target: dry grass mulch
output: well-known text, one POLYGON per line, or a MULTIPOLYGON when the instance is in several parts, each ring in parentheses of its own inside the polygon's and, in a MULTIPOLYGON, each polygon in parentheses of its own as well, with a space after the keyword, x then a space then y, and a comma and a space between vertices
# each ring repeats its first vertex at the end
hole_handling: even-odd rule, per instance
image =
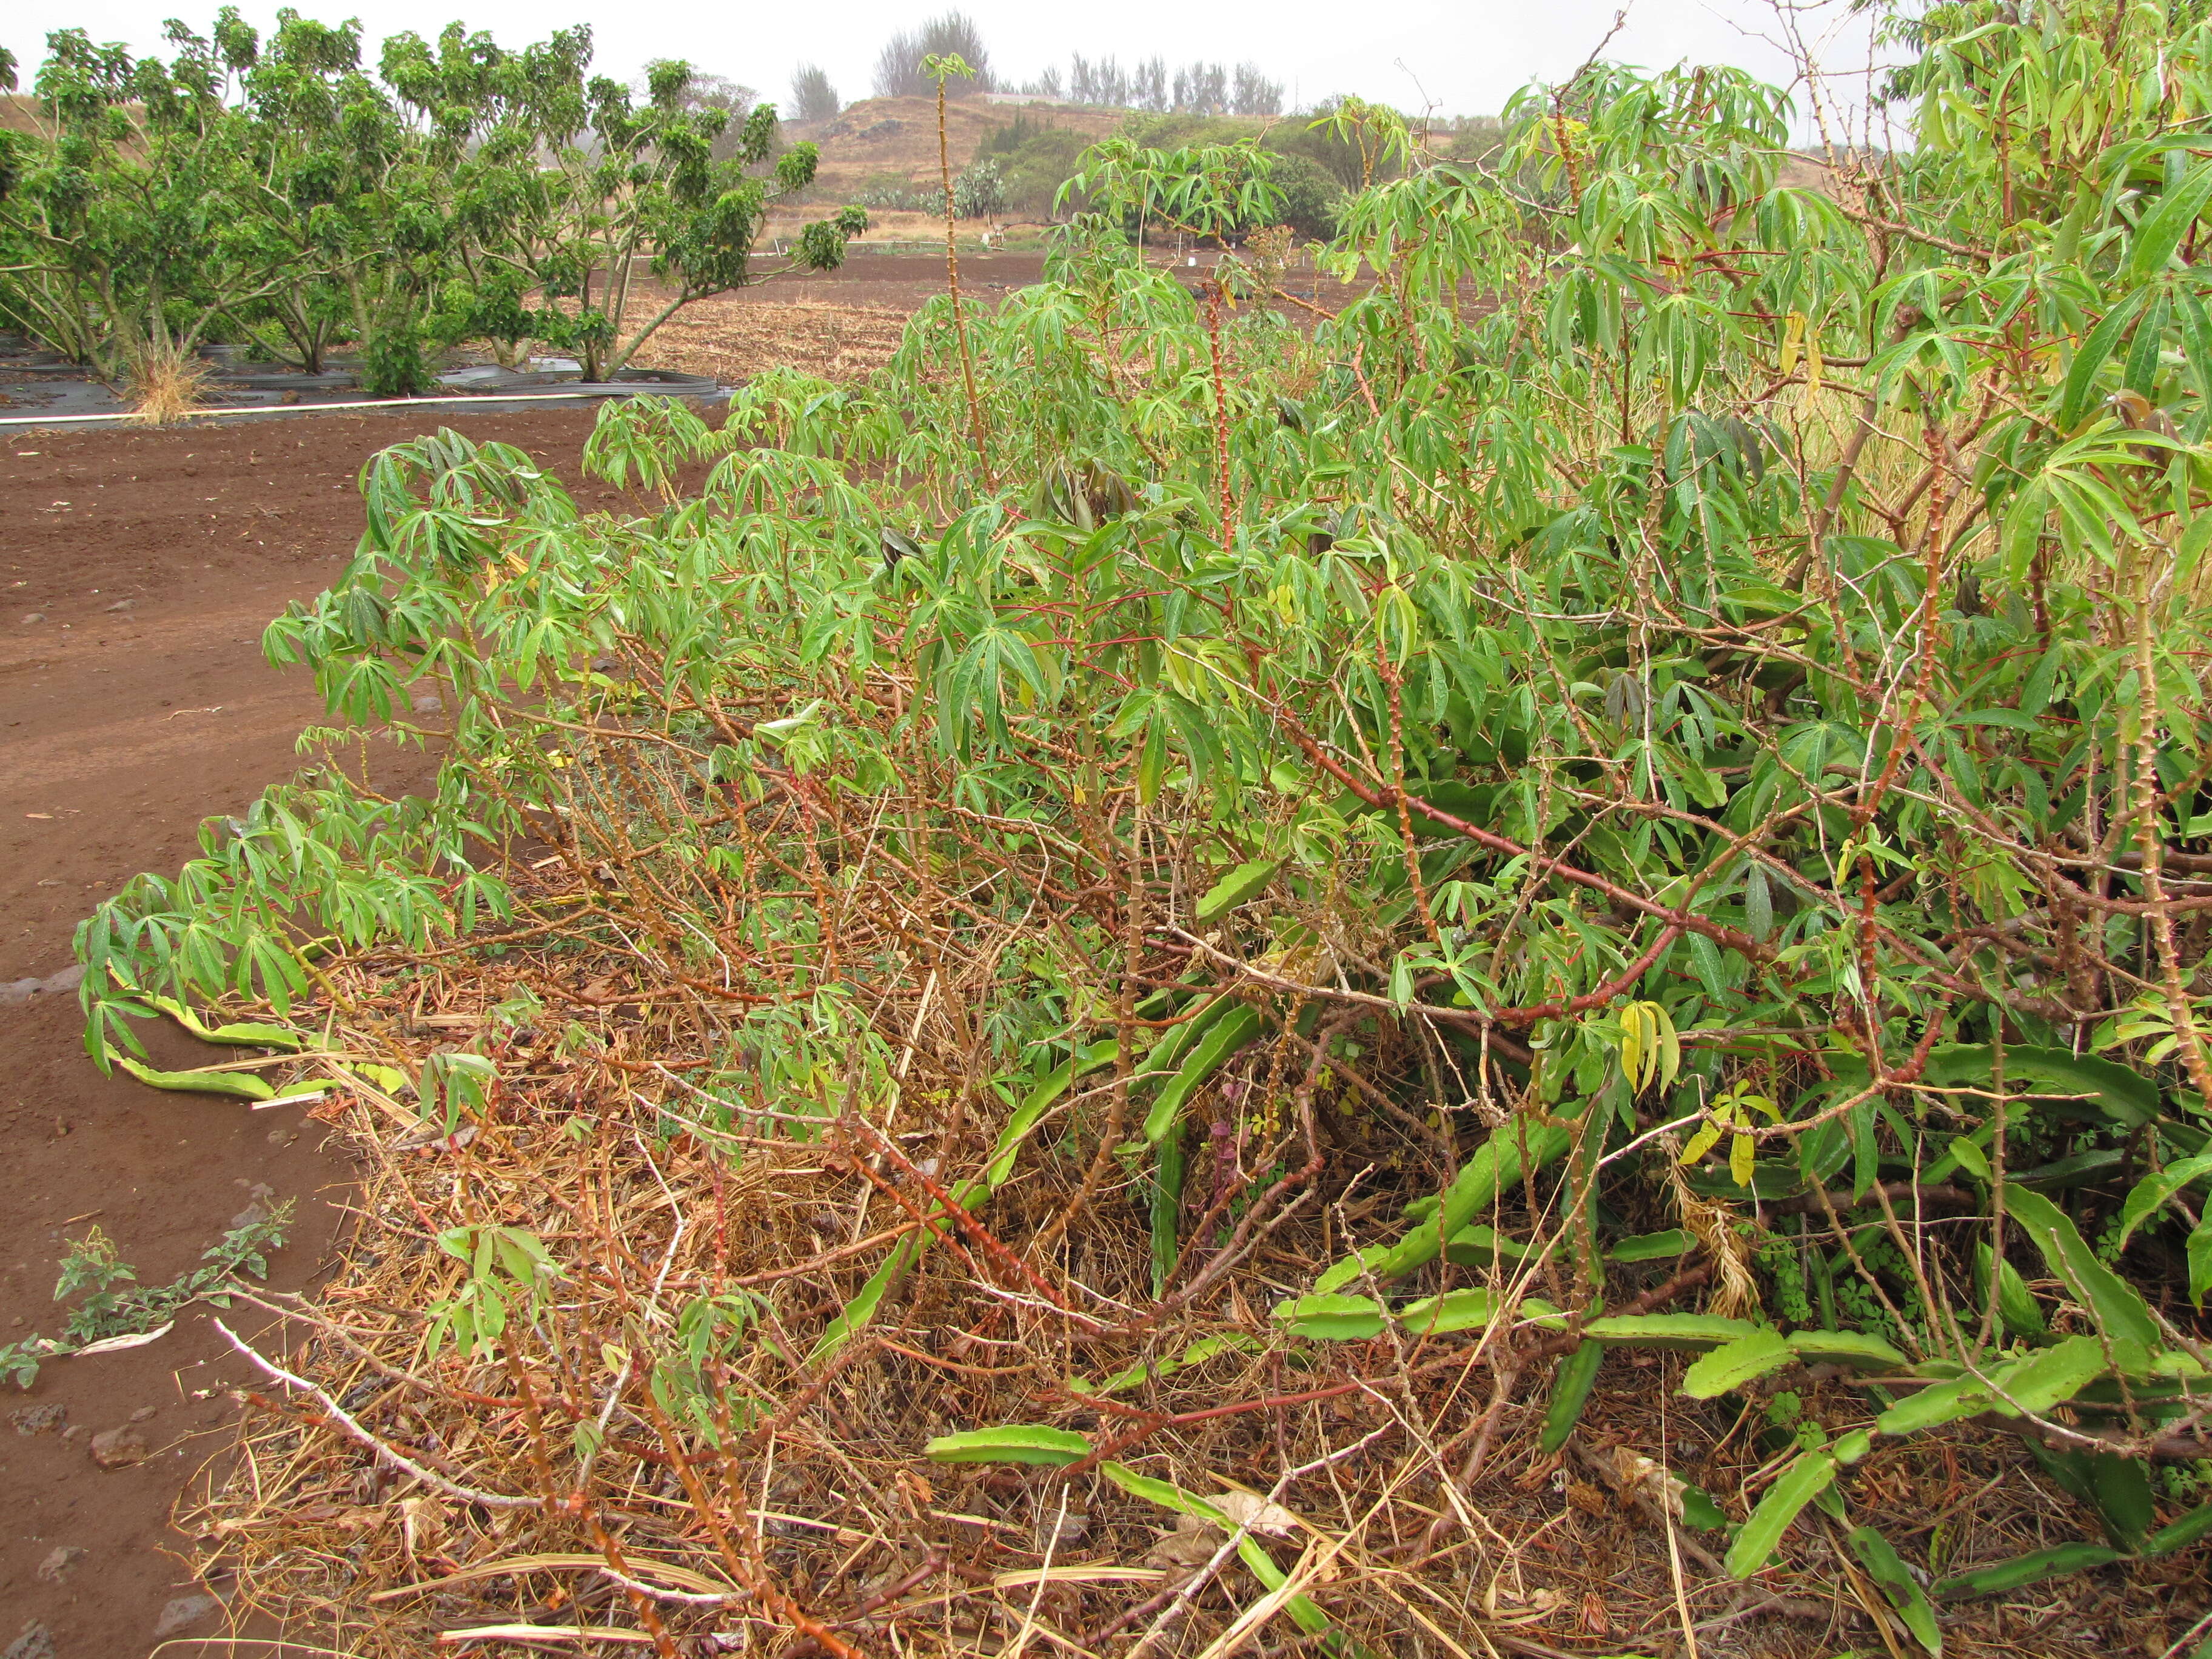
POLYGON ((859 380, 886 363, 896 350, 907 320, 906 312, 889 307, 708 301, 692 305, 663 325, 638 358, 639 366, 714 375, 726 383, 744 381, 770 368, 788 367, 836 381, 859 380))

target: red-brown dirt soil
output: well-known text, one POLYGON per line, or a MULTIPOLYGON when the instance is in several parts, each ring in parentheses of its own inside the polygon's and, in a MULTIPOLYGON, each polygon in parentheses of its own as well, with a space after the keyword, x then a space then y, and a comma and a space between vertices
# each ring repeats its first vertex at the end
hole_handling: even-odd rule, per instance
MULTIPOLYGON (((362 523, 356 474, 369 454, 438 425, 518 445, 556 470, 586 506, 606 495, 577 466, 591 410, 476 415, 450 409, 259 420, 170 432, 1 428, 0 434, 0 983, 67 969, 76 923, 137 871, 173 872, 195 852, 202 818, 236 811, 295 768, 295 738, 325 714, 307 673, 270 670, 258 648, 262 627, 289 602, 326 587, 352 552, 362 523)), ((0 1343, 61 1327, 52 1291, 64 1244, 96 1224, 151 1285, 185 1273, 251 1203, 297 1200, 297 1230, 273 1261, 272 1283, 296 1290, 313 1279, 343 1218, 349 1172, 295 1106, 254 1112, 243 1102, 157 1091, 120 1074, 103 1079, 82 1054, 76 996, 14 989, 0 1006, 0 1131, 13 1196, 0 1231, 0 1343)), ((195 1307, 161 1340, 128 1352, 48 1362, 28 1394, 0 1386, 0 1653, 33 1624, 46 1627, 54 1659, 125 1659, 153 1650, 165 1607, 199 1592, 168 1548, 171 1506, 192 1473, 229 1445, 228 1390, 248 1375, 195 1307), (112 1472, 94 1462, 91 1438, 151 1411, 136 1425, 153 1455, 112 1472), (35 1432, 20 1413, 59 1405, 63 1419, 35 1432)), ((158 1065, 205 1064, 206 1052, 179 1033, 146 1030, 158 1065)), ((422 757, 379 747, 379 787, 402 787, 428 773, 422 757)), ((172 1640, 164 1655, 259 1654, 258 1644, 172 1640)), ((212 1605, 167 1637, 202 1637, 222 1625, 212 1605)))

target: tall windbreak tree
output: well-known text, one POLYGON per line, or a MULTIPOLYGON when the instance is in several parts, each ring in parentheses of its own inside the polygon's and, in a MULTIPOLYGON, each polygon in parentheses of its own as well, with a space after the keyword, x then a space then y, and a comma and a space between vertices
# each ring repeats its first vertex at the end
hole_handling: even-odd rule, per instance
POLYGON ((812 123, 833 120, 843 106, 825 71, 814 64, 802 64, 794 70, 792 80, 792 118, 799 122, 812 123))
MULTIPOLYGON (((965 1463, 1023 1464, 1118 1564, 1170 1510, 1220 1530, 1206 1596, 1085 1577, 1085 1638, 1234 1645, 1279 1618, 1323 1651, 1485 1650, 1508 1583, 1561 1516, 1541 1478, 1571 1453, 1656 1519, 1608 1589, 1685 1638, 1767 1606, 1726 1581, 1855 1598, 1899 1655, 1975 1633, 1973 1600, 2094 1567, 2185 1645, 2212 1510, 2192 1466, 2210 1451, 2212 714, 2205 557, 2212 544, 2212 303, 2197 257, 2212 225, 2212 27, 2195 4, 2051 3, 1921 13, 1899 83, 1913 145, 1836 148, 1815 185, 1785 184, 1788 100, 1737 70, 1590 68, 1514 101, 1493 164, 1434 164, 1390 111, 1336 112, 1362 173, 1326 262, 1359 289, 1296 327, 1230 246, 1210 305, 1133 254, 1133 220, 1158 214, 1229 241, 1270 197, 1234 150, 1103 146, 1042 282, 985 310, 933 301, 865 385, 763 376, 716 432, 673 404, 610 410, 586 465, 671 495, 651 516, 591 515, 522 455, 450 435, 399 447, 368 470, 363 551, 336 588, 271 626, 271 657, 311 665, 338 715, 384 718, 420 676, 453 689, 453 728, 434 793, 393 804, 329 775, 277 790, 177 878, 140 877, 82 927, 88 1043, 106 1061, 157 1009, 264 1006, 351 1093, 365 1143, 383 1144, 404 1079, 459 1164, 390 1161, 398 1226, 447 1231, 330 1306, 316 1379, 337 1402, 371 1352, 448 1448, 463 1504, 531 1510, 534 1559, 618 1562, 608 1523, 648 1490, 684 1517, 655 1538, 700 1581, 827 1646, 867 1617, 930 1641, 945 1602, 841 1590, 855 1537, 910 1539, 927 1576, 973 1541, 915 1495, 965 1463), (1923 1492, 1970 1462, 1950 1522, 2037 1492, 2031 1525, 1929 1528, 1923 1492), (719 1227, 725 1190, 765 1193, 836 1230, 719 1227), (759 1288, 776 1340, 732 1335, 731 1283, 759 1288), (464 1057, 422 1023, 441 998, 483 1040, 464 1057), (746 1523, 774 1490, 778 1548, 746 1523)), ((352 1584, 453 1583, 383 1534, 382 1577, 309 1574, 337 1458, 360 1480, 391 1449, 368 1428, 301 1455, 314 1480, 224 1501, 259 1587, 398 1654, 450 1618, 352 1584)), ((665 1648, 726 1614, 672 1595, 650 1609, 665 1648)))

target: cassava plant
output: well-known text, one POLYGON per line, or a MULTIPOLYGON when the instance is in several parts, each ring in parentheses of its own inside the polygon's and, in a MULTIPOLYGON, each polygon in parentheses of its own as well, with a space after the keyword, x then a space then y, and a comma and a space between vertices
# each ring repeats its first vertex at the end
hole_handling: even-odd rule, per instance
POLYGON ((945 106, 947 82, 957 78, 972 78, 975 72, 958 54, 930 54, 921 61, 921 70, 935 86, 943 216, 945 225, 947 285, 953 331, 968 406, 970 434, 975 447, 976 461, 988 486, 990 481, 991 464, 981 401, 977 394, 972 353, 959 283, 957 228, 958 204, 951 167, 945 106))
POLYGON ((453 720, 434 792, 391 802, 331 772, 281 787, 176 878, 140 877, 81 930, 93 1054, 130 1058, 137 1019, 221 1003, 270 1010, 372 1158, 374 1226, 303 1371, 257 1360, 309 1413, 261 1420, 252 1485, 211 1498, 207 1531, 263 1606, 314 1609, 363 1653, 418 1650, 469 1595, 482 1632, 588 1597, 664 1654, 751 1618, 839 1653, 1037 1637, 1081 1652, 1229 1650, 1273 1620, 1325 1651, 1559 1644, 1634 1620, 1682 1637, 1846 1592, 1896 1654, 1980 1640, 1979 1598, 2094 1566, 2163 1644, 2195 1638, 2171 1588, 2202 1570, 2212 1127, 2204 1049, 2212 906, 2203 556, 2212 541, 2212 329, 2196 257, 2212 205, 2212 27, 2192 7, 2047 5, 1926 13, 1899 88, 1919 124, 1910 150, 1838 149, 1819 188, 1783 184, 1784 99, 1737 70, 1591 69, 1516 101, 1496 167, 1413 164, 1348 203, 1335 264, 1379 279, 1307 331, 1262 305, 1220 316, 1132 252, 1121 216, 1220 191, 1174 163, 1102 152, 1042 283, 962 317, 933 302, 865 385, 762 376, 716 429, 672 404, 608 410, 585 465, 675 496, 645 512, 588 513, 520 453, 446 434, 395 447, 367 468, 362 552, 334 588, 271 625, 270 656, 313 671, 338 720, 387 719, 418 678, 450 689, 453 720), (1531 1541, 1609 1505, 1648 1516, 1582 1604, 1530 1584, 1531 1541), (386 1468, 419 1484, 413 1517, 337 1552, 305 1544, 386 1468), (471 1587, 416 1547, 434 1510, 471 1587))

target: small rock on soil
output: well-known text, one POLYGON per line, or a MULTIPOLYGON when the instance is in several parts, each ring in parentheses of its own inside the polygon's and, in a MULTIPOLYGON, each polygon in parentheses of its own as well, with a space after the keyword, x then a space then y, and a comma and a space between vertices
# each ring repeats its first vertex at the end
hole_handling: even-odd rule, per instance
POLYGON ((95 1435, 91 1441, 91 1455, 104 1468, 113 1470, 133 1466, 151 1455, 151 1449, 143 1437, 135 1428, 122 1427, 95 1435))

